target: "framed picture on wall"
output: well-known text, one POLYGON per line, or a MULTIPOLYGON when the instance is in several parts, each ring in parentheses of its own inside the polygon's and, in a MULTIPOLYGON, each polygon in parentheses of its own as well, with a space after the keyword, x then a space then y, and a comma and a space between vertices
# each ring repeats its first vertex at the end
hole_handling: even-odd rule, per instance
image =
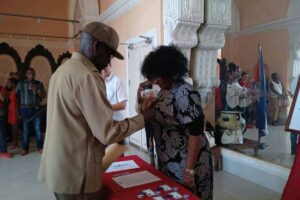
POLYGON ((298 80, 295 92, 290 110, 288 116, 287 121, 285 127, 285 131, 296 133, 300 134, 300 99, 299 94, 300 84, 299 77, 298 80))

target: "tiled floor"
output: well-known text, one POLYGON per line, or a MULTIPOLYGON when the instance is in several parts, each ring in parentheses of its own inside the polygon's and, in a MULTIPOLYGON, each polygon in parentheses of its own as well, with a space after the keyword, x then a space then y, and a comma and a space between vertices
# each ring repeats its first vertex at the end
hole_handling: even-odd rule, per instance
MULTIPOLYGON (((259 157, 264 160, 269 161, 276 164, 291 168, 292 165, 294 160, 294 156, 291 155, 291 150, 290 133, 284 131, 284 126, 270 126, 269 124, 268 129, 269 134, 268 135, 261 138, 261 142, 265 143, 269 146, 267 148, 263 150, 259 150, 259 157)), ((245 132, 245 137, 250 139, 257 140, 258 140, 258 133, 257 129, 248 129, 246 133, 245 132)), ((253 150, 246 150, 245 152, 250 155, 253 155, 253 150)))
MULTIPOLYGON (((56 200, 52 194, 47 188, 46 184, 37 180, 37 174, 41 155, 35 151, 23 157, 18 155, 9 160, 0 159, 0 200, 56 200)), ((224 171, 220 171, 214 173, 214 199, 217 200, 280 200, 280 194, 277 193, 259 186, 253 183, 224 171)), ((136 149, 131 147, 129 154, 136 154, 143 158, 147 161, 147 155, 144 153, 136 149)), ((16 154, 19 151, 15 151, 16 154)))

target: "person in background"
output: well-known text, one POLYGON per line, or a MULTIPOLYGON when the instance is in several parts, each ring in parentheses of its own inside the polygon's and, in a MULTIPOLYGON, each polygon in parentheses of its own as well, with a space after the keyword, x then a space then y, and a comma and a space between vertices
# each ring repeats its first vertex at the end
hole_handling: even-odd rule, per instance
POLYGON ((248 72, 243 72, 242 71, 241 76, 239 80, 239 84, 243 87, 250 88, 250 84, 248 80, 248 72))
POLYGON ((239 67, 233 63, 229 63, 228 65, 229 69, 229 79, 227 85, 227 89, 226 98, 227 106, 226 110, 231 111, 240 111, 244 109, 247 105, 249 100, 247 99, 248 93, 248 92, 247 88, 241 86, 238 82, 238 79, 239 81, 241 75, 239 67))
POLYGON ((273 126, 277 126, 279 125, 278 121, 278 117, 280 109, 279 102, 279 98, 281 98, 284 94, 283 87, 281 82, 277 73, 272 73, 271 75, 270 88, 269 93, 269 97, 270 103, 272 110, 275 110, 274 113, 272 121, 271 125, 272 124, 273 126))
POLYGON ((5 87, 0 87, 0 158, 3 158, 8 159, 12 157, 12 154, 8 153, 7 150, 7 145, 5 136, 7 115, 7 108, 8 100, 6 91, 5 87))
MULTIPOLYGON (((106 91, 108 101, 111 103, 112 108, 114 112, 113 119, 117 121, 121 121, 125 119, 126 115, 125 111, 128 98, 127 97, 127 93, 125 85, 123 81, 117 76, 112 73, 111 67, 112 67, 110 62, 105 69, 101 70, 101 75, 105 81, 106 91)), ((124 140, 117 142, 120 144, 124 144, 124 140)))
MULTIPOLYGON (((296 154, 298 139, 299 141, 299 135, 300 134, 296 133, 291 132, 290 134, 291 148, 291 155, 295 155, 296 154)), ((292 97, 295 95, 296 88, 297 86, 297 82, 299 78, 299 74, 297 77, 293 77, 292 81, 291 82, 290 93, 292 97)))
POLYGON ((8 124, 9 124, 11 128, 12 138, 12 144, 15 149, 18 145, 17 135, 19 131, 18 130, 19 113, 17 97, 16 96, 16 87, 18 83, 18 80, 14 78, 9 78, 7 81, 6 88, 8 92, 9 90, 8 99, 9 97, 8 116, 8 124))
MULTIPOLYGON (((245 105, 245 107, 239 106, 241 113, 242 111, 242 116, 245 120, 246 122, 247 128, 254 128, 254 126, 250 123, 249 116, 250 103, 251 104, 249 101, 249 105, 245 105)), ((246 72, 242 72, 241 76, 239 80, 239 83, 240 85, 248 90, 251 90, 251 86, 248 79, 248 73, 246 72)), ((246 97, 244 101, 246 101, 247 98, 251 98, 250 97, 246 97)))
MULTIPOLYGON (((6 119, 6 139, 7 143, 9 142, 13 142, 14 137, 13 135, 13 131, 11 130, 12 128, 6 119)), ((10 72, 8 78, 8 79, 12 78, 16 80, 17 80, 17 85, 19 81, 19 79, 18 72, 10 72)), ((10 88, 9 90, 6 86, 7 94, 11 93, 10 92, 10 88)))
POLYGON ((117 76, 112 73, 111 67, 111 63, 109 63, 106 68, 105 68, 101 71, 101 75, 105 81, 106 90, 107 96, 107 98, 111 104, 114 111, 113 119, 117 121, 121 121, 125 119, 126 117, 125 111, 128 98, 127 95, 126 87, 123 81, 117 76))
POLYGON ((158 166, 160 171, 172 178, 178 182, 184 185, 203 200, 213 200, 213 171, 212 162, 209 144, 204 132, 204 115, 201 106, 201 99, 200 95, 190 84, 183 81, 187 73, 188 60, 175 46, 161 46, 146 56, 142 65, 141 72, 145 78, 149 80, 151 84, 157 84, 165 92, 152 102, 144 101, 141 106, 142 110, 148 108, 152 108, 155 112, 155 119, 151 121, 158 125, 158 132, 154 135, 155 141, 155 145, 158 158, 158 166))
POLYGON ((46 93, 44 89, 43 83, 35 79, 35 70, 32 68, 28 68, 26 71, 26 79, 18 83, 16 90, 16 94, 18 99, 19 99, 20 111, 22 119, 22 148, 21 155, 26 155, 29 151, 30 134, 29 131, 29 124, 28 120, 34 117, 32 120, 33 121, 36 139, 36 145, 39 152, 42 153, 43 147, 43 137, 41 123, 42 118, 40 114, 38 114, 41 109, 41 105, 42 99, 46 97, 46 93))
POLYGON ((117 50, 119 43, 119 38, 117 32, 111 27, 99 22, 91 22, 84 27, 81 34, 80 51, 72 53, 72 57, 59 67, 51 77, 48 92, 47 111, 47 123, 45 143, 45 147, 42 156, 39 172, 39 180, 45 180, 49 188, 58 200, 83 200, 106 199, 102 190, 102 175, 103 173, 102 162, 105 152, 105 147, 110 144, 117 142, 143 128, 145 119, 149 119, 153 114, 147 111, 134 117, 119 121, 112 120, 114 112, 106 94, 105 83, 100 73, 111 61, 115 57, 119 59, 125 59, 117 50))
POLYGON ((217 59, 217 62, 219 66, 219 75, 220 83, 219 87, 215 89, 215 93, 216 95, 215 99, 216 103, 215 110, 215 118, 216 120, 220 117, 221 111, 226 110, 227 106, 226 97, 227 89, 227 85, 229 77, 227 61, 226 58, 221 58, 223 59, 217 59))

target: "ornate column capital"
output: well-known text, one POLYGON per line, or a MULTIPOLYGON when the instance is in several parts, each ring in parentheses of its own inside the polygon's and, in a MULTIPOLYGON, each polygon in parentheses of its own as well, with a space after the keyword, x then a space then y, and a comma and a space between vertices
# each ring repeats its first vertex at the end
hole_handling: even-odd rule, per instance
POLYGON ((173 44, 182 50, 185 55, 189 58, 191 48, 195 47, 198 43, 198 38, 197 31, 201 24, 204 20, 204 0, 163 0, 163 13, 164 35, 164 44, 166 45, 173 44))
POLYGON ((210 1, 206 1, 205 10, 205 24, 203 24, 199 30, 199 44, 197 48, 209 49, 213 49, 215 50, 219 49, 223 47, 225 43, 225 38, 224 33, 228 28, 231 24, 231 0, 208 0, 210 1))
POLYGON ((199 42, 196 48, 193 49, 192 54, 191 65, 192 77, 194 81, 194 85, 201 94, 203 100, 202 105, 205 106, 209 99, 212 93, 212 88, 217 87, 220 82, 217 76, 216 65, 217 67, 217 51, 223 47, 225 43, 225 32, 231 24, 231 0, 210 0, 205 2, 205 23, 201 25, 201 26, 198 32, 199 42))

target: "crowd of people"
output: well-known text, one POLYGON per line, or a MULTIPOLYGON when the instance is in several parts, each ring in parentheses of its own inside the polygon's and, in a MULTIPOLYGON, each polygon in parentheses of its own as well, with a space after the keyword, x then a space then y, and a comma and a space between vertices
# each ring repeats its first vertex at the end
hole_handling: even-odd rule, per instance
POLYGON ((216 96, 220 100, 216 99, 221 105, 215 107, 219 110, 216 111, 217 117, 221 110, 226 111, 237 111, 241 112, 244 119, 246 123, 247 128, 254 128, 255 118, 254 113, 255 115, 255 103, 257 92, 256 85, 254 81, 250 78, 248 72, 244 71, 242 72, 239 66, 232 62, 228 64, 226 60, 224 59, 218 61, 221 70, 220 77, 221 83, 216 96))
POLYGON ((21 138, 21 155, 24 156, 29 152, 29 147, 31 131, 33 128, 36 138, 36 145, 39 152, 42 153, 43 147, 43 133, 41 124, 42 122, 42 113, 45 109, 42 105, 42 101, 47 96, 42 82, 35 80, 35 70, 29 67, 26 71, 26 78, 23 80, 19 80, 19 76, 17 72, 11 72, 5 86, 0 86, 0 158, 10 158, 14 155, 8 152, 7 143, 11 142, 12 148, 19 148, 19 138, 21 138))
MULTIPOLYGON (((249 77, 249 73, 245 71, 241 71, 240 67, 234 63, 227 63, 227 59, 218 60, 220 68, 220 78, 221 82, 220 86, 217 90, 216 97, 220 99, 216 100, 217 104, 216 109, 217 118, 221 110, 228 111, 236 111, 241 112, 243 118, 244 118, 247 128, 254 128, 256 124, 256 114, 257 110, 256 105, 259 94, 259 82, 253 78, 249 77)), ((267 96, 267 100, 268 108, 266 108, 270 118, 269 125, 276 126, 280 125, 279 120, 279 114, 283 108, 290 105, 290 101, 289 96, 293 96, 294 92, 292 90, 289 94, 285 89, 280 79, 280 75, 277 73, 271 73, 271 78, 270 80, 267 73, 266 76, 267 82, 266 86, 267 96)), ((291 155, 295 155, 298 135, 294 133, 291 133, 291 155)), ((294 79, 294 86, 296 81, 298 79, 294 79)), ((267 65, 266 70, 268 71, 267 65)))
MULTIPOLYGON (((217 60, 220 66, 220 76, 221 84, 219 89, 220 97, 219 103, 223 106, 219 106, 220 110, 233 110, 242 112, 242 116, 246 121, 248 128, 253 128, 255 123, 255 103, 259 94, 258 86, 259 82, 253 78, 249 77, 249 73, 245 71, 241 71, 240 67, 234 63, 227 63, 226 59, 221 60, 217 60)), ((266 77, 267 81, 266 89, 267 93, 268 104, 271 105, 274 110, 270 124, 274 126, 279 126, 278 119, 279 113, 281 108, 288 105, 288 93, 285 91, 283 86, 277 73, 271 73, 271 80, 269 80, 268 76, 266 77)))

